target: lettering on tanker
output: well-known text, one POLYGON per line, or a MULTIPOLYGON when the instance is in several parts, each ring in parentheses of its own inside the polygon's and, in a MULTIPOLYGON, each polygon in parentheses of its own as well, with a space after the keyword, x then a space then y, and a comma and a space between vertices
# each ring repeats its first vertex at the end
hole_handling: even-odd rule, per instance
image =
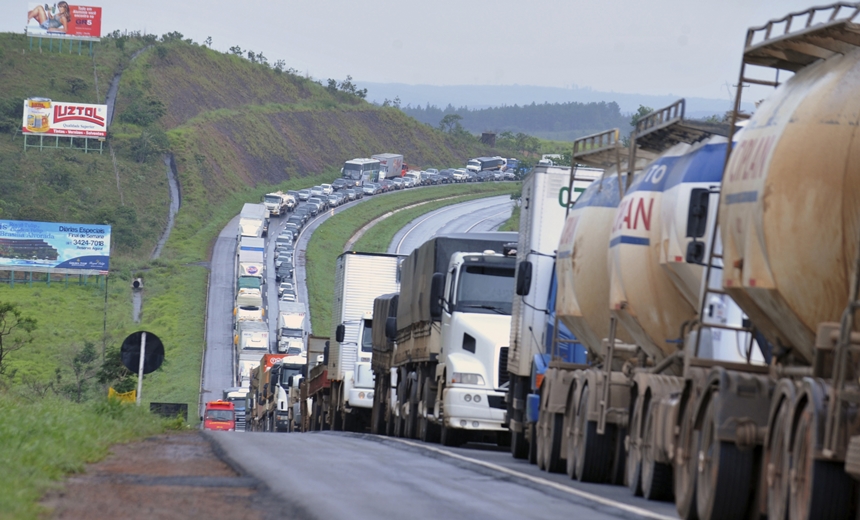
POLYGON ((633 197, 624 200, 619 208, 612 231, 613 233, 623 229, 628 229, 640 230, 640 221, 645 231, 650 231, 650 227, 653 207, 654 198, 648 197, 647 210, 645 197, 633 197))
POLYGON ((730 166, 729 170, 731 173, 729 180, 733 182, 736 181, 761 178, 764 174, 766 161, 770 155, 777 136, 771 135, 741 141, 732 154, 730 160, 730 166))

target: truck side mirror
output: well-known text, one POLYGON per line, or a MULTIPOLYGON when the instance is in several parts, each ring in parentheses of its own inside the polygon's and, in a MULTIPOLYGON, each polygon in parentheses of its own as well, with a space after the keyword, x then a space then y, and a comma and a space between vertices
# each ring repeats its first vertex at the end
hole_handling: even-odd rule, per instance
POLYGON ((289 376, 287 385, 290 387, 294 386, 293 385, 293 376, 289 376))
POLYGON ((388 317, 386 321, 385 329, 385 333, 386 337, 389 341, 394 341, 397 334, 397 330, 396 317, 388 317))
POLYGON ((345 336, 345 328, 344 324, 339 324, 336 329, 336 341, 341 344, 344 340, 345 336))
POLYGON ((326 341, 325 346, 323 350, 323 363, 324 365, 328 365, 329 355, 329 343, 330 342, 326 341))
POLYGON ((517 272, 516 289, 516 294, 520 296, 525 296, 529 294, 532 277, 533 264, 529 261, 524 261, 519 264, 517 272))
POLYGON ((442 314, 442 304, 441 300, 444 289, 445 279, 445 273, 434 273, 432 278, 430 296, 430 314, 432 318, 438 320, 442 314))
POLYGON ((705 188, 694 188, 691 192, 688 214, 687 227, 686 236, 690 238, 699 238, 704 237, 706 230, 709 201, 710 191, 705 188))

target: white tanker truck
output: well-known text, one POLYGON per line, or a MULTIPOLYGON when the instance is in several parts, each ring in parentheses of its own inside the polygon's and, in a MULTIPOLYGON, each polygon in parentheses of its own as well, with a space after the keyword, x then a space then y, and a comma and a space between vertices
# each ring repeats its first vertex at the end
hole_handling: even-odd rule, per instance
POLYGON ((562 470, 581 480, 621 482, 651 498, 674 499, 681 518, 856 518, 860 471, 860 371, 854 311, 860 307, 860 138, 854 130, 860 125, 860 43, 859 4, 836 4, 794 14, 748 31, 733 118, 727 136, 684 120, 682 107, 669 107, 641 120, 632 136, 628 164, 618 160, 624 152, 604 137, 603 147, 596 136, 574 144, 574 160, 581 163, 604 154, 626 175, 610 171, 583 194, 569 213, 558 251, 558 314, 589 350, 591 367, 549 366, 542 383, 536 459, 545 469, 562 470), (751 83, 777 86, 751 118, 739 112, 744 86, 751 83), (751 78, 751 65, 796 73, 787 81, 751 78), (661 155, 637 173, 642 150, 661 155), (740 119, 748 119, 742 132, 736 133, 740 119))

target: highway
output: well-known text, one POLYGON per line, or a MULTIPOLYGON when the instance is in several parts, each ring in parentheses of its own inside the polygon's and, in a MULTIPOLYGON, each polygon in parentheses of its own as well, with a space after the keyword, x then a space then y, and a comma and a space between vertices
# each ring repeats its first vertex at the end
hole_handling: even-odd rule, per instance
MULTIPOLYGON (((299 434, 207 432, 238 470, 265 483, 273 496, 295 518, 377 518, 394 515, 409 518, 565 518, 677 518, 673 504, 632 497, 626 487, 579 483, 562 474, 548 474, 522 460, 513 459, 508 450, 491 445, 470 443, 456 449, 418 441, 340 432, 315 432, 299 434)), ((232 335, 231 327, 237 224, 236 218, 223 229, 213 249, 207 315, 207 344, 202 387, 205 399, 217 395, 233 381, 232 335)), ((388 251, 406 254, 437 233, 493 231, 509 217, 514 204, 507 195, 462 203, 442 208, 415 219, 396 234, 388 251)), ((303 252, 314 229, 329 217, 361 201, 356 201, 320 215, 306 225, 297 243, 296 274, 300 301, 307 301, 303 252)), ((269 241, 266 254, 268 276, 266 292, 267 302, 277 302, 277 288, 271 263, 274 245, 269 241)), ((272 220, 269 234, 276 237, 286 219, 272 220)))

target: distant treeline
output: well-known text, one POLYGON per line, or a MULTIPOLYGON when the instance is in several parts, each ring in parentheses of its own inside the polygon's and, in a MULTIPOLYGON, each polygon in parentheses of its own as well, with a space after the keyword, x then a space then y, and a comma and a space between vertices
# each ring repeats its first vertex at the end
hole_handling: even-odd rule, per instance
POLYGON ((404 106, 401 110, 419 121, 438 127, 443 118, 450 114, 460 115, 462 127, 473 133, 480 133, 485 131, 523 133, 547 139, 558 140, 568 140, 613 128, 629 129, 630 115, 623 115, 617 103, 613 102, 593 102, 589 103, 569 102, 505 106, 480 109, 470 109, 466 107, 456 108, 449 104, 445 109, 429 105, 422 107, 404 106))

